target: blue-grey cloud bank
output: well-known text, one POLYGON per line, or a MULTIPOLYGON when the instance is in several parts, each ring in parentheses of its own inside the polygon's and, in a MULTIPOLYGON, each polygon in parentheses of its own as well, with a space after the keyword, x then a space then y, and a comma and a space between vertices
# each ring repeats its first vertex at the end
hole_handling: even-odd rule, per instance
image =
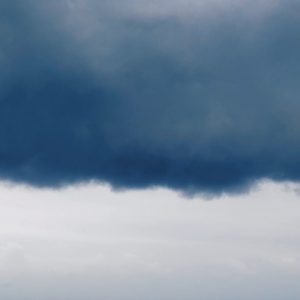
POLYGON ((152 1, 116 0, 108 1, 52 0, 1 0, 0 7, 0 173, 2 179, 40 186, 57 186, 93 180, 109 183, 113 186, 123 188, 138 188, 160 186, 186 191, 218 192, 239 190, 262 178, 278 180, 300 180, 300 38, 300 2, 291 0, 279 1, 187 1, 152 1))

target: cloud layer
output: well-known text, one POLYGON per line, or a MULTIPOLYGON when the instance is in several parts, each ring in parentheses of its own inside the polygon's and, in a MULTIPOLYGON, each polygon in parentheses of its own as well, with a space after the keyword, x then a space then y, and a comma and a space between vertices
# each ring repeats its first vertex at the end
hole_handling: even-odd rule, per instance
POLYGON ((31 0, 27 1, 3 0, 0 4, 0 148, 0 170, 2 178, 42 186, 54 186, 92 180, 108 182, 116 187, 134 187, 163 186, 188 191, 205 191, 214 192, 238 190, 261 178, 280 180, 298 180, 300 176, 299 160, 300 104, 299 100, 300 56, 300 5, 298 1, 225 1, 221 3, 201 1, 121 1, 59 1, 31 0))
POLYGON ((291 192, 300 185, 263 183, 257 191, 239 196, 222 196, 220 201, 202 201, 200 197, 190 201, 182 201, 180 195, 169 190, 158 189, 115 193, 108 188, 98 185, 88 185, 58 190, 38 189, 17 186, 13 188, 0 184, 0 299, 19 300, 67 300, 98 299, 117 300, 146 300, 161 299, 168 300, 197 299, 214 300, 268 300, 299 299, 300 291, 299 281, 300 271, 300 210, 299 195, 291 192))

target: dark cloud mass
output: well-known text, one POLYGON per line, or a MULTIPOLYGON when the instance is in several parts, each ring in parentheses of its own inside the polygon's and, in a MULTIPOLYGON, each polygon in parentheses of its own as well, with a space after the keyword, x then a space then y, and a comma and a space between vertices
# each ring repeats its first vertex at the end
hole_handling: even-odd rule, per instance
POLYGON ((0 6, 0 170, 3 179, 43 186, 55 186, 92 180, 107 182, 116 187, 132 187, 165 186, 186 191, 203 191, 214 192, 238 190, 261 178, 280 180, 300 180, 300 99, 300 1, 279 1, 224 1, 227 5, 203 3, 198 6, 191 1, 185 6, 179 1, 126 1, 2 0, 0 6))

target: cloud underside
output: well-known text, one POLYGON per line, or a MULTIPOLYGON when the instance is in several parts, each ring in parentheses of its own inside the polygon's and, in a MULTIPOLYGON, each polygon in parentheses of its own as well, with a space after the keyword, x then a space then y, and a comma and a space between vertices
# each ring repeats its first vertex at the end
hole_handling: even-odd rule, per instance
POLYGON ((255 9, 247 2, 243 6, 230 1, 222 6, 205 4, 189 9, 178 1, 173 5, 163 0, 160 8, 156 2, 114 1, 36 1, 3 0, 0 5, 0 135, 0 174, 3 179, 40 186, 57 186, 93 180, 109 183, 118 188, 140 188, 152 186, 164 186, 185 191, 216 192, 241 190, 262 178, 278 180, 298 180, 300 176, 300 100, 300 39, 299 1, 260 1, 255 9))

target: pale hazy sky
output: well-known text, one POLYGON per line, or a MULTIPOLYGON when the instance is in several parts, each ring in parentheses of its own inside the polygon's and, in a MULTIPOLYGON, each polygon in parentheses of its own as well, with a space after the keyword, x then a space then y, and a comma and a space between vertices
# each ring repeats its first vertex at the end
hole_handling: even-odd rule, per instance
POLYGON ((222 197, 208 200, 197 197, 189 199, 165 189, 113 192, 107 186, 89 185, 58 190, 40 190, 1 183, 0 191, 0 298, 7 300, 41 299, 50 300, 146 299, 233 300, 248 299, 265 300, 298 299, 300 295, 300 204, 297 185, 265 182, 246 195, 222 197))

